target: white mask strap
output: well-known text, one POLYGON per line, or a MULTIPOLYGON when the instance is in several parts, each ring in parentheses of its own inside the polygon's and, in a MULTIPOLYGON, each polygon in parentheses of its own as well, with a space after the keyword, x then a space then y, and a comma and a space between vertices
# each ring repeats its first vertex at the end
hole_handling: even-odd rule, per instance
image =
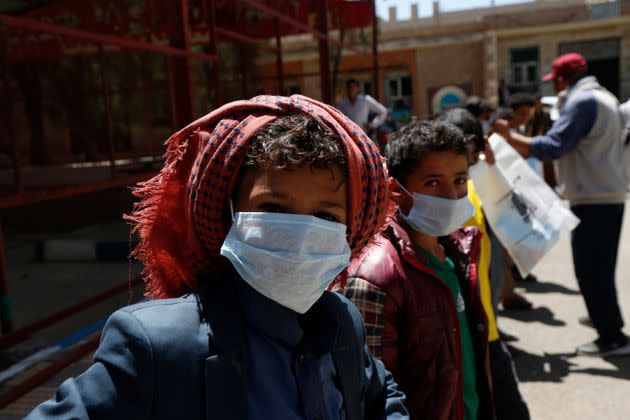
POLYGON ((233 223, 235 220, 235 215, 233 205, 233 200, 230 198, 229 202, 231 215, 232 221, 233 223))

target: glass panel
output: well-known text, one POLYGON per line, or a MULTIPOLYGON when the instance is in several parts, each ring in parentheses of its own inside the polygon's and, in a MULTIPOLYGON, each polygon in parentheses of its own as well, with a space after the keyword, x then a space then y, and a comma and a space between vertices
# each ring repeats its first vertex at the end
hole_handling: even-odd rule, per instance
POLYGON ((517 63, 521 62, 534 61, 538 62, 538 47, 529 47, 525 48, 514 48, 510 50, 510 57, 511 63, 517 63))
POLYGON ((537 73, 537 65, 535 64, 529 64, 527 67, 527 81, 530 82, 536 82, 538 78, 537 73))
POLYGON ((402 95, 405 96, 411 96, 412 94, 412 84, 411 77, 409 76, 405 76, 401 78, 402 86, 402 95))
POLYGON ((513 67, 513 83, 516 84, 521 84, 522 82, 523 75, 522 74, 522 67, 517 65, 513 67))

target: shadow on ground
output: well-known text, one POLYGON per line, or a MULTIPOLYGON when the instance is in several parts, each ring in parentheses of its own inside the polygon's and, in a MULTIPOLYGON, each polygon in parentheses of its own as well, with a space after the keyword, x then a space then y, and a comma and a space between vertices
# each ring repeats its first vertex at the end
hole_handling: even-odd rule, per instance
POLYGON ((515 366, 518 376, 520 382, 552 382, 557 383, 562 382, 564 378, 570 374, 584 374, 598 376, 603 376, 620 379, 630 380, 630 358, 625 357, 608 357, 603 359, 610 364, 610 368, 577 368, 579 365, 571 360, 579 356, 574 353, 547 353, 540 355, 529 353, 522 349, 511 346, 511 350, 515 366))
POLYGON ((518 287, 525 289, 529 293, 535 294, 538 293, 559 293, 569 295, 579 295, 580 291, 576 289, 572 289, 556 283, 548 282, 536 281, 538 282, 517 282, 518 287))
POLYGON ((572 373, 582 373, 599 376, 605 376, 620 379, 630 380, 630 358, 626 357, 607 357, 603 359, 610 364, 612 369, 592 368, 588 368, 576 370, 573 370, 572 373))
POLYGON ((526 352, 526 351, 516 347, 517 352, 513 352, 514 362, 518 377, 520 382, 553 382, 557 383, 562 382, 563 378, 567 376, 572 372, 571 367, 577 365, 568 360, 574 355, 564 353, 556 354, 546 353, 542 356, 526 352))
POLYGON ((547 307, 543 306, 539 306, 529 310, 504 310, 500 311, 500 316, 509 318, 525 322, 539 322, 551 326, 565 326, 567 322, 556 318, 554 313, 547 307))

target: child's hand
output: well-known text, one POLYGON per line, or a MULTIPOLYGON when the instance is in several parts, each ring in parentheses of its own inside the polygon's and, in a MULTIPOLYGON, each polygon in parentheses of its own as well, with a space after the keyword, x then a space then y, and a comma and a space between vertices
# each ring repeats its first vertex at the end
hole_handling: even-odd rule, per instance
POLYGON ((495 161, 496 161, 495 158, 494 153, 488 141, 489 136, 484 137, 484 152, 485 162, 490 165, 494 165, 495 161))

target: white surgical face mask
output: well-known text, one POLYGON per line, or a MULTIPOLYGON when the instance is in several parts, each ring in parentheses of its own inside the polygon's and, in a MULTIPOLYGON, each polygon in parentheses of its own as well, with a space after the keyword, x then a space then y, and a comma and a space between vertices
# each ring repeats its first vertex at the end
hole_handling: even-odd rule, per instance
POLYGON ((228 258, 245 282, 263 295, 276 302, 301 314, 306 313, 322 295, 338 274, 349 265, 351 251, 347 241, 345 225, 328 221, 309 215, 255 212, 239 212, 234 215, 234 221, 219 253, 228 258))
POLYGON ((474 207, 466 196, 460 199, 448 199, 407 191, 401 184, 401 188, 413 197, 413 206, 408 215, 401 214, 403 218, 413 229, 431 236, 444 236, 452 233, 463 226, 465 222, 471 218, 475 212, 474 207))

